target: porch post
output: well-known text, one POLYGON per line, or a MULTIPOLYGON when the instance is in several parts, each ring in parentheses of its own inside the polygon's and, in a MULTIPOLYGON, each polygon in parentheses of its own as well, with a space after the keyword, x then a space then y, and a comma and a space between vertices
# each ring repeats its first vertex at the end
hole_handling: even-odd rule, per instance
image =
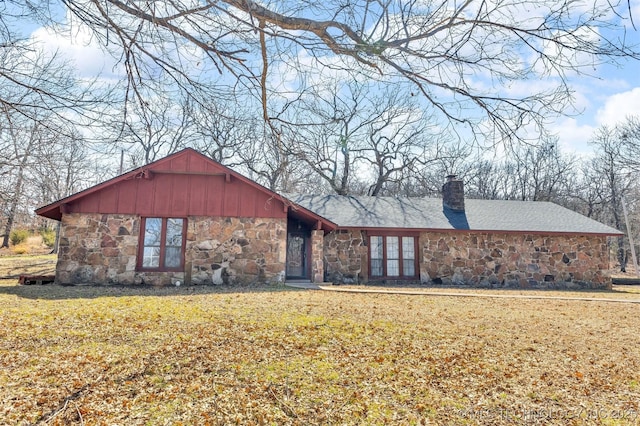
POLYGON ((311 281, 315 283, 322 283, 324 280, 324 266, 323 262, 324 254, 323 250, 324 244, 324 231, 320 229, 311 231, 311 281))

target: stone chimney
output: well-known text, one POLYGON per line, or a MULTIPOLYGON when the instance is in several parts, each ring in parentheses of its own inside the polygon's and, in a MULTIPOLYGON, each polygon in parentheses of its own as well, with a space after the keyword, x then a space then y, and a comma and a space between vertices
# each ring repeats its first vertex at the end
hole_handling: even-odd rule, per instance
POLYGON ((447 182, 442 186, 443 200, 443 206, 452 210, 461 212, 465 211, 464 194, 464 186, 463 181, 457 178, 457 176, 452 174, 447 176, 447 182))

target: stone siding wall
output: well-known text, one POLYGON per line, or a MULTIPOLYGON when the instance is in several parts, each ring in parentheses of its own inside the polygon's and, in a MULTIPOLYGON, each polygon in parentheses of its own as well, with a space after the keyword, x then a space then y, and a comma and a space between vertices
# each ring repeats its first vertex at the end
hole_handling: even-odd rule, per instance
POLYGON ((598 236, 577 236, 470 233, 421 233, 419 245, 422 255, 421 268, 421 282, 448 285, 465 285, 483 287, 538 288, 611 288, 611 281, 608 275, 609 263, 609 253, 606 237, 598 236))
MULTIPOLYGON (((138 272, 136 266, 141 218, 132 215, 64 214, 62 220, 59 254, 55 280, 61 284, 137 284, 170 285, 178 281, 196 284, 245 284, 284 282, 286 255, 286 219, 188 217, 188 225, 184 272, 138 272)), ((533 288, 610 288, 608 247, 606 237, 596 236, 578 236, 427 232, 419 236, 420 279, 423 283, 488 287, 533 288)), ((338 230, 324 236, 323 266, 318 259, 312 258, 313 280, 318 282, 323 268, 326 280, 337 283, 362 283, 368 281, 368 268, 366 238, 364 231, 338 230)), ((313 254, 320 255, 321 231, 314 231, 312 238, 313 254)))
POLYGON ((79 214, 64 214, 61 223, 59 252, 56 273, 56 282, 60 284, 130 284, 141 283, 135 271, 140 228, 140 221, 137 216, 125 215, 79 214))
POLYGON ((285 277, 287 219, 237 218, 220 218, 198 217, 189 219, 186 253, 187 263, 191 262, 191 279, 193 284, 231 284, 282 283, 285 277))
POLYGON ((177 281, 196 284, 246 284, 283 281, 286 255, 286 219, 192 217, 187 219, 188 225, 184 272, 136 272, 136 266, 140 228, 140 217, 128 215, 66 214, 62 219, 59 256, 56 272, 56 282, 63 284, 131 284, 172 285, 177 281))
POLYGON ((320 230, 313 230, 311 233, 311 273, 311 281, 315 283, 320 283, 324 281, 324 231, 320 230))
POLYGON ((363 231, 341 230, 336 230, 324 236, 324 253, 325 277, 327 281, 339 284, 346 284, 366 282, 368 275, 368 268, 366 238, 363 231))

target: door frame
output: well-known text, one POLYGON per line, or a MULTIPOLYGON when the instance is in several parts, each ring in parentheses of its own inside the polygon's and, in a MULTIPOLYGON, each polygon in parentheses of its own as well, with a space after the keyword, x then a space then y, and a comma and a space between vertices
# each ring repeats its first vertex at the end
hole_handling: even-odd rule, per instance
POLYGON ((311 238, 311 231, 304 223, 293 220, 289 220, 287 229, 286 246, 285 277, 285 279, 310 279, 311 238), (302 268, 302 275, 289 275, 289 240, 291 236, 299 236, 303 238, 302 251, 302 258, 303 263, 302 268))

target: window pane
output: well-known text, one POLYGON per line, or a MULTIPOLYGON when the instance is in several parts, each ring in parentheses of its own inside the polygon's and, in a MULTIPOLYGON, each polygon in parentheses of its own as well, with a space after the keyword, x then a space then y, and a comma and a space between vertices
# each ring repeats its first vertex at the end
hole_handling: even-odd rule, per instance
POLYGON ((382 276, 383 274, 383 264, 382 259, 372 259, 371 262, 371 272, 372 276, 382 276))
POLYGON ((412 260, 415 259, 414 249, 415 251, 414 237, 402 237, 403 251, 403 259, 407 260, 410 259, 412 260))
POLYGON ((395 236, 386 236, 387 264, 387 276, 400 276, 399 263, 399 238, 395 236))
POLYGON ((387 262, 387 276, 399 276, 399 260, 397 259, 388 259, 387 262))
POLYGON ((159 267, 160 253, 160 247, 144 247, 143 256, 143 260, 142 267, 159 267))
POLYGON ((381 236, 373 236, 370 238, 371 252, 371 259, 382 259, 383 257, 383 247, 382 243, 383 241, 381 236))
POLYGON ((386 239, 387 259, 398 259, 399 257, 398 237, 394 236, 387 236, 386 239))
POLYGON ((167 227, 166 246, 175 246, 180 247, 182 244, 183 219, 175 218, 167 219, 167 227))
POLYGON ((370 260, 371 276, 383 276, 383 240, 381 236, 372 236, 370 239, 370 260))
POLYGON ((181 266, 181 247, 167 247, 165 251, 165 268, 175 268, 181 266))
POLYGON ((408 277, 415 276, 415 263, 413 259, 408 260, 404 258, 403 263, 403 275, 408 277))
POLYGON ((155 246, 159 247, 161 243, 161 232, 162 218, 147 218, 145 221, 145 227, 144 246, 155 246))

